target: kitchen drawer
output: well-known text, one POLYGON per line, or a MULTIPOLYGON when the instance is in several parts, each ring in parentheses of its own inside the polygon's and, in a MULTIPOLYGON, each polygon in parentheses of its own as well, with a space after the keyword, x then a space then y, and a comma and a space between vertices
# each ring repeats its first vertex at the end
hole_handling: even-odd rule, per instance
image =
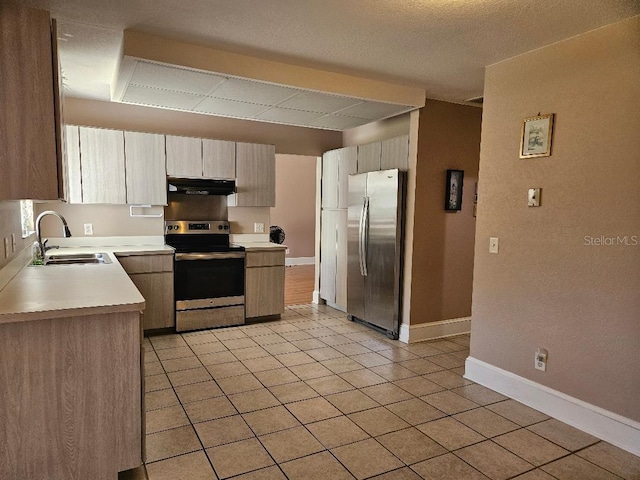
POLYGON ((253 267, 274 266, 285 265, 285 252, 284 248, 279 250, 272 251, 246 252, 246 267, 249 268, 253 267))
POLYGON ((173 255, 166 254, 168 255, 143 255, 117 256, 119 262, 128 274, 162 272, 173 272, 173 255))
POLYGON ((176 312, 176 332, 213 328, 211 327, 220 327, 244 324, 245 318, 245 311, 243 306, 230 307, 207 309, 180 311, 176 312))

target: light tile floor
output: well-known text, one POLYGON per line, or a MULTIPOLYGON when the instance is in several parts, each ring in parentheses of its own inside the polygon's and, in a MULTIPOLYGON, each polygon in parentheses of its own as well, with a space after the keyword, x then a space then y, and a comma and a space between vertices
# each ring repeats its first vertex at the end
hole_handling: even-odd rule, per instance
POLYGON ((462 377, 468 352, 469 335, 408 346, 348 320, 343 313, 324 306, 300 305, 288 307, 279 321, 239 327, 153 337, 145 340, 147 435, 147 473, 149 480, 282 479, 300 480, 327 479, 506 479, 539 480, 640 479, 640 458, 634 456, 462 377))

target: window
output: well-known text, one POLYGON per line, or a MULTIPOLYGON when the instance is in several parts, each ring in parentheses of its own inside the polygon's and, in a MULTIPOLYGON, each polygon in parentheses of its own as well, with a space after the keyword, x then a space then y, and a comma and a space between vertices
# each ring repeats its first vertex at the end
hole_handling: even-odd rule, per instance
POLYGON ((34 221, 33 200, 20 200, 21 217, 22 231, 22 238, 26 238, 30 236, 34 231, 34 221))

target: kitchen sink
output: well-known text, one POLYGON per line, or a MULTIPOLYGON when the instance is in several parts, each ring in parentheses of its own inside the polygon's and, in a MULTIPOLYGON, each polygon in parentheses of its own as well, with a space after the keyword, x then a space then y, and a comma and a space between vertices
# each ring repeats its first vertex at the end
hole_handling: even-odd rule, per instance
POLYGON ((45 256, 44 265, 58 265, 81 264, 110 264, 112 261, 109 255, 105 253, 93 253, 89 254, 58 254, 45 256))

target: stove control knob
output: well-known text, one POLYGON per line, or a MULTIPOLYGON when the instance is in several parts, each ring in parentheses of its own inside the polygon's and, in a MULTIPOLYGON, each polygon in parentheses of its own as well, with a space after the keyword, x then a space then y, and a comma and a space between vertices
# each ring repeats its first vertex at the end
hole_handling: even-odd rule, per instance
POLYGON ((223 229, 223 226, 222 225, 218 225, 218 229, 221 230, 223 229))
POLYGON ((225 230, 228 230, 229 228, 228 224, 227 226, 226 224, 224 227, 225 230))

